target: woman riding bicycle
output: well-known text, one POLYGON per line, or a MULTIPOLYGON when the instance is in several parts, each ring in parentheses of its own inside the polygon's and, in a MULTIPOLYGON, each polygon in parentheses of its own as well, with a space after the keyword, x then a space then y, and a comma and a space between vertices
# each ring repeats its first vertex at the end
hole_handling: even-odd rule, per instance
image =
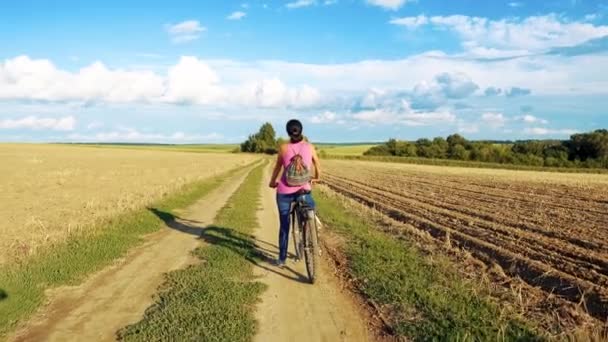
POLYGON ((312 188, 311 185, 313 181, 317 181, 320 177, 320 164, 314 146, 304 140, 302 123, 294 119, 287 122, 286 131, 290 138, 290 142, 280 146, 277 160, 270 180, 269 187, 277 189, 277 195, 276 199, 280 217, 279 242, 279 256, 277 262, 277 266, 284 266, 286 261, 287 255, 290 222, 289 215, 292 202, 295 202, 299 197, 303 197, 310 206, 314 208, 315 204, 310 192, 312 188), (290 184, 288 177, 288 172, 293 169, 295 159, 303 165, 298 170, 305 170, 304 174, 310 171, 314 165, 314 177, 308 177, 302 185, 298 185, 290 184), (283 169, 281 178, 277 181, 279 175, 283 169))

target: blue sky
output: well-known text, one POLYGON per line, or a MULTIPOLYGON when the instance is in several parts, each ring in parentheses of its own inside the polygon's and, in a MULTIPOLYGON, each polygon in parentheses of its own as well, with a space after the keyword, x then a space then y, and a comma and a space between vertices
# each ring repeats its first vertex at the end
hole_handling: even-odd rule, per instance
POLYGON ((385 140, 390 137, 412 139, 460 133, 471 139, 567 138, 572 133, 608 127, 608 1, 592 0, 503 1, 387 0, 203 1, 125 1, 108 0, 101 2, 21 0, 0 5, 0 141, 123 141, 184 143, 240 141, 266 121, 271 121, 280 133, 286 120, 296 116, 304 122, 306 133, 317 141, 336 142, 385 140))

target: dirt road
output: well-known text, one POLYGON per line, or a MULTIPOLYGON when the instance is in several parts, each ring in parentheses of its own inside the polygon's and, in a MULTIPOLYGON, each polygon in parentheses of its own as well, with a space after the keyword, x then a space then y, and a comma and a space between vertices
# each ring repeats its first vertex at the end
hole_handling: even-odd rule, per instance
MULTIPOLYGON (((185 234, 177 229, 166 228, 148 237, 144 245, 135 249, 126 257, 118 263, 99 272, 78 287, 65 287, 54 290, 50 297, 50 303, 11 339, 19 341, 113 341, 117 330, 141 319, 146 308, 152 304, 154 294, 163 280, 163 274, 169 271, 181 268, 191 262, 190 251, 200 245, 200 240, 190 234, 185 234)), ((193 222, 202 227, 211 224, 216 214, 242 182, 250 168, 234 176, 217 189, 180 214, 191 226, 193 222)))
MULTIPOLYGON (((255 272, 268 287, 262 296, 262 301, 257 308, 257 316, 260 330, 254 341, 266 342, 279 341, 370 341, 365 323, 352 300, 341 290, 325 259, 320 264, 321 276, 314 285, 308 283, 304 263, 288 259, 287 268, 280 269, 272 265, 262 264, 256 266, 255 272)), ((258 247, 262 251, 270 258, 277 259, 278 214, 276 208, 274 190, 267 187, 269 178, 267 174, 262 181, 262 209, 258 214, 258 220, 261 228, 255 233, 258 247)))

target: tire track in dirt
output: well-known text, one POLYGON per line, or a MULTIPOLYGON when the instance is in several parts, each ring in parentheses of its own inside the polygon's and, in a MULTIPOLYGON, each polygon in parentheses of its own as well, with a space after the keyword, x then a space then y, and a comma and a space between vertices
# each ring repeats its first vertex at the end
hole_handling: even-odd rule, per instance
MULTIPOLYGON (((368 335, 367 326, 353 300, 345 291, 341 290, 324 256, 319 263, 320 278, 312 285, 308 283, 304 262, 296 263, 289 257, 286 268, 280 269, 271 264, 260 264, 255 266, 255 272, 268 287, 263 296, 256 313, 259 324, 259 331, 254 341, 266 342, 281 341, 307 342, 312 341, 367 341, 373 338, 368 335)), ((259 228, 254 235, 258 249, 266 255, 268 260, 275 260, 278 254, 277 242, 278 234, 278 215, 275 199, 275 190, 267 188, 268 176, 262 180, 263 191, 261 203, 262 209, 258 214, 259 228)), ((293 249, 291 236, 289 250, 293 249)))
MULTIPOLYGON (((95 274, 79 286, 58 288, 51 291, 49 304, 45 307, 20 329, 10 340, 19 341, 114 341, 116 330, 138 321, 143 317, 144 312, 153 302, 153 297, 167 272, 184 267, 192 261, 190 252, 201 244, 195 236, 175 228, 168 227, 147 237, 145 243, 131 251, 127 256, 115 264, 95 274)), ((220 186, 188 208, 179 212, 182 221, 189 225, 196 224, 202 228, 212 223, 215 216, 253 168, 253 165, 229 178, 220 186)))

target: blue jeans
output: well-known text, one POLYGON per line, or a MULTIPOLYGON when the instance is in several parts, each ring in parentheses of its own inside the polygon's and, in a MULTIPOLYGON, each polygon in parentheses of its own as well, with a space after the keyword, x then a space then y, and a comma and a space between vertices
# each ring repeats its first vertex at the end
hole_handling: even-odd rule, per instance
POLYGON ((303 196, 307 204, 314 208, 315 204, 311 194, 301 194, 296 193, 292 194, 277 194, 276 199, 280 218, 279 241, 279 261, 285 261, 287 257, 288 244, 289 240, 290 216, 291 203, 295 202, 300 196, 303 196))

